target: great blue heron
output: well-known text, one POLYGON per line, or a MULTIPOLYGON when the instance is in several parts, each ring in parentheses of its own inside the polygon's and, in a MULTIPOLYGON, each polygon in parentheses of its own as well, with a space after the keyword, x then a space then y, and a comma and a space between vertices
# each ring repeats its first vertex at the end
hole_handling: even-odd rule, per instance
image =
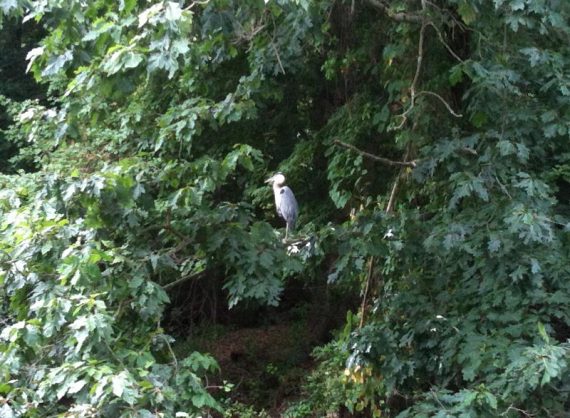
POLYGON ((285 181, 285 177, 282 173, 278 172, 265 181, 272 185, 274 194, 276 208, 278 215, 286 221, 286 231, 285 240, 287 240, 289 231, 294 229, 298 214, 298 204, 292 191, 289 187, 284 185, 285 181))

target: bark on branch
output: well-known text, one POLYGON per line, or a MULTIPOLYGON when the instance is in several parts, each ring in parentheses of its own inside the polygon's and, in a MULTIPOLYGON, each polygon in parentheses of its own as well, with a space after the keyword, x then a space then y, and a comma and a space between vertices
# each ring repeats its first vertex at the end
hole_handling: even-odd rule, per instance
POLYGON ((333 142, 334 144, 351 150, 356 152, 365 157, 369 158, 387 165, 393 166, 406 167, 410 167, 414 168, 417 164, 416 160, 410 161, 395 161, 379 156, 369 153, 358 148, 350 144, 348 144, 339 140, 334 140, 333 142))
POLYGON ((390 8, 389 4, 384 1, 380 0, 368 0, 368 3, 372 6, 386 14, 389 17, 394 20, 399 22, 418 23, 423 23, 423 16, 418 13, 393 12, 390 8))
POLYGON ((186 275, 175 281, 162 286, 163 289, 166 290, 170 289, 190 280, 197 279, 205 275, 205 271, 202 271, 197 273, 186 275))

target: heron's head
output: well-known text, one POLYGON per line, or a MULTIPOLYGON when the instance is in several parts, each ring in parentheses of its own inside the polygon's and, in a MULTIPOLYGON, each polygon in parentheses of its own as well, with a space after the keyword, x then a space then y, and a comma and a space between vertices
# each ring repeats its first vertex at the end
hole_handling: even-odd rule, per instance
POLYGON ((274 185, 272 184, 279 186, 283 185, 285 182, 285 176, 280 172, 278 172, 264 182, 274 185))

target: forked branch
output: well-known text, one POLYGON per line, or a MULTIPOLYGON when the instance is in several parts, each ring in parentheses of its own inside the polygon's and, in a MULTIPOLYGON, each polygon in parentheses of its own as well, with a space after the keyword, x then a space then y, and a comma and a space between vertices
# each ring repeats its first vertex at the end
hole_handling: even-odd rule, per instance
POLYGON ((434 92, 426 91, 417 92, 417 88, 422 70, 422 66, 424 57, 424 45, 426 28, 429 26, 433 27, 437 34, 440 41, 454 58, 463 63, 461 59, 445 41, 441 32, 438 28, 432 21, 428 19, 427 10, 427 0, 421 0, 422 8, 421 12, 413 13, 393 13, 387 3, 382 0, 368 0, 370 4, 381 10, 394 20, 417 23, 421 23, 421 28, 419 34, 417 58, 415 73, 409 90, 410 94, 410 102, 408 107, 404 112, 399 115, 401 121, 395 129, 401 129, 408 120, 408 116, 415 106, 416 98, 421 95, 428 95, 436 98, 441 101, 449 112, 455 117, 462 117, 462 115, 454 111, 448 102, 440 95, 434 92))
POLYGON ((421 91, 416 94, 416 98, 417 97, 421 95, 429 95, 435 97, 441 101, 444 106, 445 106, 449 113, 453 115, 454 117, 461 118, 463 115, 454 111, 449 104, 443 97, 436 93, 431 91, 421 91))
MULTIPOLYGON (((410 87, 410 104, 407 110, 406 110, 400 115, 399 115, 402 119, 400 124, 395 129, 401 129, 404 125, 406 123, 408 114, 411 112, 415 105, 416 93, 416 87, 420 76, 423 59, 423 51, 424 45, 425 31, 428 25, 428 22, 422 19, 422 25, 420 31, 418 45, 418 52, 417 59, 416 68, 414 76, 412 83, 410 87)), ((425 3, 426 2, 422 1, 422 5, 425 10, 425 3)))
MULTIPOLYGON (((365 322, 367 301, 368 295, 372 280, 375 259, 374 256, 370 256, 368 272, 366 279, 365 288, 361 304, 361 315, 359 327, 362 328, 365 322)), ((385 214, 391 214, 394 210, 397 192, 399 187, 400 181, 404 173, 403 167, 402 167, 393 184, 390 195, 389 201, 385 210, 385 214)), ((406 163, 411 151, 409 144, 402 160, 406 163)), ((380 276, 380 282, 378 287, 382 286, 383 279, 380 276)))
POLYGON ((406 167, 410 167, 414 168, 417 164, 417 160, 409 161, 395 161, 376 155, 369 153, 358 148, 350 144, 343 142, 339 140, 335 140, 332 142, 336 145, 341 146, 356 152, 363 156, 374 160, 382 163, 386 165, 395 166, 406 167))

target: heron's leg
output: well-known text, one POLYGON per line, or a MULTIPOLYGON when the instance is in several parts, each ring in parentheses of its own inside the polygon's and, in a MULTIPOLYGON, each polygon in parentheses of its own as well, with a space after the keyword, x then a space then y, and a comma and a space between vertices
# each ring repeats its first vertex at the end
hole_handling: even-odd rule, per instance
POLYGON ((285 241, 287 241, 289 228, 289 224, 287 222, 286 225, 286 230, 285 241))

